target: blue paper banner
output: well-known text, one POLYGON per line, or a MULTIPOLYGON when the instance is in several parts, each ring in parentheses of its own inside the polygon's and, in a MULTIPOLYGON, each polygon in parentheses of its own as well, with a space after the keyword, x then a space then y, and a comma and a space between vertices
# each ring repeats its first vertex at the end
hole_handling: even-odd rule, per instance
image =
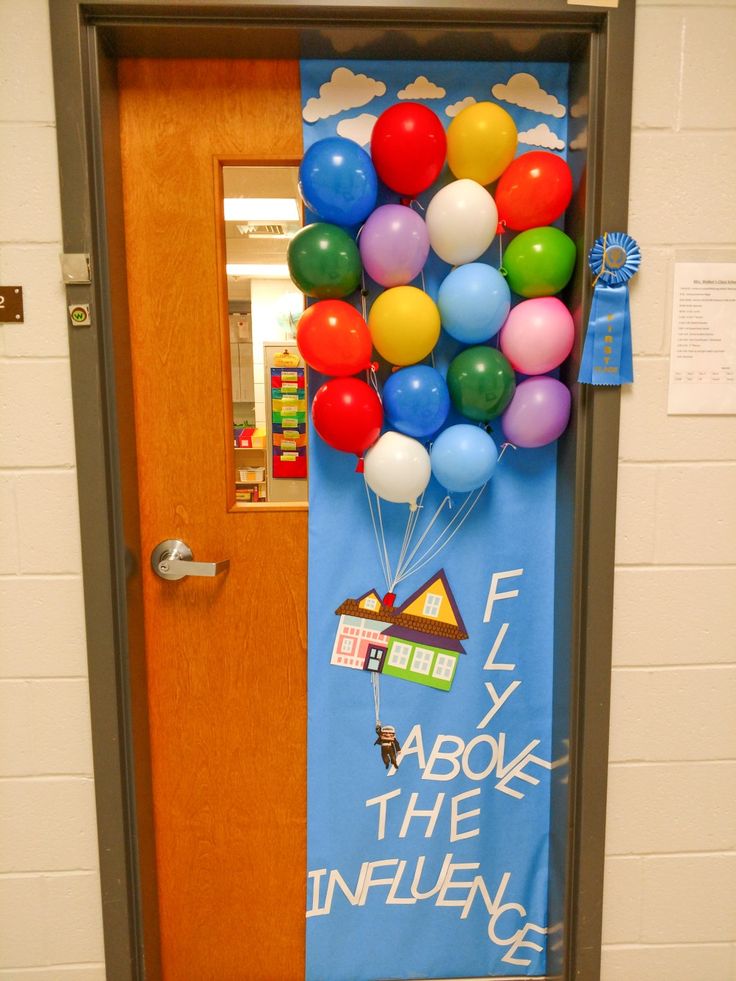
MULTIPOLYGON (((506 452, 474 509, 465 511, 450 544, 398 585, 391 606, 363 478, 354 472, 355 458, 333 451, 314 434, 310 437, 307 974, 309 981, 374 981, 378 979, 543 976, 547 966, 555 543, 556 446, 506 452), (393 727, 400 748, 394 768, 390 733, 381 741, 375 730, 376 708, 383 725, 393 727)), ((499 101, 514 118, 521 133, 534 131, 563 150, 567 139, 567 66, 558 64, 454 62, 303 61, 304 149, 325 136, 365 134, 365 115, 376 115, 402 97, 422 99, 449 125, 448 111, 469 99, 499 101), (514 77, 524 73, 521 88, 544 109, 529 109, 491 94, 492 89, 520 98, 514 77)), ((381 516, 389 561, 397 560, 409 515, 408 506, 383 504, 381 516)), ((424 533, 445 494, 433 479, 424 498, 413 541, 424 533)), ((423 285, 433 298, 450 268, 432 255, 423 285)), ((441 371, 460 347, 444 335, 434 356, 441 371)), ((438 517, 433 531, 446 529, 464 503, 461 494, 438 517)), ((498 243, 482 259, 498 266, 498 243)), ((312 373, 309 386, 312 395, 323 379, 312 373)), ((398 199, 385 191, 379 203, 398 199)))

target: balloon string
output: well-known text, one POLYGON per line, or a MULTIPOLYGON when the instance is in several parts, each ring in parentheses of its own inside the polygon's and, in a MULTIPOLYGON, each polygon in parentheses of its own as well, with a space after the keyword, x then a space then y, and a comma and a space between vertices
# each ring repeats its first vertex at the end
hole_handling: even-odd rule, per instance
POLYGON ((409 568, 405 572, 403 578, 412 576, 435 558, 442 550, 446 548, 465 523, 488 485, 488 480, 479 490, 471 492, 465 499, 452 520, 442 532, 437 537, 424 554, 409 568), (452 532, 444 543, 442 540, 450 531, 452 532))
POLYGON ((377 671, 370 671, 371 679, 376 725, 380 725, 380 677, 377 671))
POLYGON ((367 304, 368 291, 366 287, 365 274, 364 269, 361 272, 361 310, 363 318, 366 322, 368 317, 367 304))
POLYGON ((390 582, 390 577, 387 569, 384 563, 382 554, 379 534, 369 487, 367 482, 364 478, 364 483, 366 492, 375 540, 379 557, 379 562, 388 588, 390 582))
POLYGON ((416 208, 423 212, 426 210, 422 204, 415 198, 410 201, 409 208, 416 206, 416 208))
POLYGON ((372 386, 381 402, 382 402, 381 391, 380 393, 377 371, 374 363, 371 363, 367 371, 367 381, 372 386))
POLYGON ((421 510, 423 506, 424 491, 418 500, 416 509, 410 512, 405 533, 394 576, 389 589, 393 593, 399 580, 400 572, 404 565, 407 553, 414 535, 421 510))
MULTIPOLYGON (((424 553, 419 556, 413 564, 407 563, 407 567, 404 571, 404 575, 408 576, 412 574, 432 556, 438 554, 442 547, 442 541, 451 531, 462 517, 467 507, 471 495, 467 495, 460 507, 445 527, 428 547, 424 553)), ((452 510, 452 501, 449 494, 446 499, 448 505, 448 509, 452 510)))
POLYGON ((394 576, 389 587, 389 592, 394 592, 396 582, 396 578, 403 563, 409 543, 411 535, 413 530, 414 520, 417 511, 410 512, 408 517, 394 576))
POLYGON ((407 569, 411 564, 430 531, 440 516, 441 512, 451 499, 447 495, 438 506, 434 514, 411 552, 397 571, 396 578, 396 584, 407 576, 407 569))
POLYGON ((511 442, 507 441, 502 444, 501 451, 497 459, 497 463, 501 463, 500 462, 506 450, 510 448, 516 451, 517 447, 511 442))
POLYGON ((390 584, 392 581, 392 575, 391 568, 382 515, 381 500, 380 496, 376 495, 378 519, 384 558, 385 558, 386 580, 390 592, 390 584))
POLYGON ((499 245, 499 270, 503 268, 503 236, 501 233, 498 237, 499 245))

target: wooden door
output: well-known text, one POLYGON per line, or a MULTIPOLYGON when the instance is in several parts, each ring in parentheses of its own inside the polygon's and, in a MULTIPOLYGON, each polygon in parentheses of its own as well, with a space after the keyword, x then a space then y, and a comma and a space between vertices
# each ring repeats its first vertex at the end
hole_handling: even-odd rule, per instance
POLYGON ((238 161, 294 163, 302 156, 298 63, 285 61, 129 60, 119 62, 120 111, 132 360, 140 497, 148 692, 163 971, 166 981, 286 981, 303 977, 306 843, 306 511, 231 512, 228 503, 231 434, 223 410, 223 386, 230 387, 230 358, 217 247, 222 212, 216 189, 217 157, 238 161), (231 560, 227 575, 166 583, 152 573, 147 558, 159 541, 182 538, 200 561, 231 560))

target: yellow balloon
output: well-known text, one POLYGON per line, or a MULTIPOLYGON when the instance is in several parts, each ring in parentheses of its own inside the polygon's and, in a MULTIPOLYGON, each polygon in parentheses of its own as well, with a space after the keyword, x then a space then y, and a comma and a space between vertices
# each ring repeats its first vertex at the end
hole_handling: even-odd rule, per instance
POLYGON ((429 296, 420 289, 410 286, 398 286, 384 291, 374 302, 369 313, 368 324, 375 348, 384 359, 394 365, 404 366, 419 362, 431 352, 439 339, 440 331, 440 316, 437 306, 429 296))
POLYGON ((452 121, 447 132, 447 160, 449 168, 457 178, 471 178, 484 186, 495 181, 509 165, 514 157, 517 144, 517 130, 514 121, 508 112, 494 103, 480 102, 466 107, 452 121))

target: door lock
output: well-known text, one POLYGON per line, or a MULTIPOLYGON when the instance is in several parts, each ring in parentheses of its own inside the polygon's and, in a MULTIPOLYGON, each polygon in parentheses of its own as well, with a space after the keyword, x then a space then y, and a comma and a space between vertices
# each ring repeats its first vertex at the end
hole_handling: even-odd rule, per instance
POLYGON ((179 540, 165 540, 158 544, 154 549, 151 555, 151 563, 153 570, 160 578, 170 581, 176 581, 188 576, 213 577, 225 572, 229 569, 230 563, 229 559, 218 562, 199 562, 193 561, 193 554, 189 546, 179 540))

